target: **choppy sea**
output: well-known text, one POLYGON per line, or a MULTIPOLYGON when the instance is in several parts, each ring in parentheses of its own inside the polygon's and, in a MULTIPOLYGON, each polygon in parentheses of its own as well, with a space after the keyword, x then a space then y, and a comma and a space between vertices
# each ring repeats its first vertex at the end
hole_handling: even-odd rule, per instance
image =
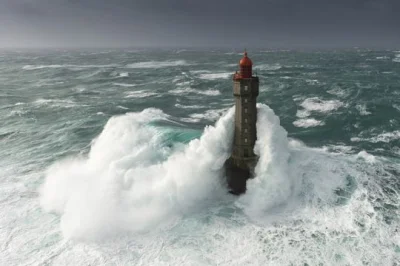
POLYGON ((223 165, 230 153, 233 131, 232 76, 242 55, 238 50, 90 50, 0 51, 0 265, 400 265, 400 51, 351 50, 305 52, 265 50, 249 51, 260 85, 255 153, 260 156, 255 178, 248 181, 248 192, 240 198, 227 193, 223 165))

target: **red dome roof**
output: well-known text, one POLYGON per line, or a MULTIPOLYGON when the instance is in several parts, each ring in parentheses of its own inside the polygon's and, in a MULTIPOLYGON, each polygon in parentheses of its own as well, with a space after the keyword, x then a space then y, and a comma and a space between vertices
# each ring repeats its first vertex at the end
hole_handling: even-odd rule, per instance
POLYGON ((244 55, 244 57, 240 60, 239 65, 243 67, 248 67, 252 66, 252 62, 250 58, 247 56, 247 52, 245 50, 244 55))

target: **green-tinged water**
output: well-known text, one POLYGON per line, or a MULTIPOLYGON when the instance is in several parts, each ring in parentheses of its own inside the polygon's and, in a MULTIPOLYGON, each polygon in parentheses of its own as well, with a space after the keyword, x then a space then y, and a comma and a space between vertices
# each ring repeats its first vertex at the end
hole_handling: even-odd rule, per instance
POLYGON ((219 50, 211 51, 174 50, 156 51, 134 50, 40 51, 33 52, 1 51, 0 59, 0 265, 328 265, 400 265, 400 206, 400 51, 352 50, 344 51, 297 52, 293 51, 249 51, 260 84, 257 152, 260 158, 255 177, 248 185, 249 189, 245 196, 235 197, 226 193, 222 164, 229 155, 233 126, 232 106, 233 102, 231 75, 235 72, 241 53, 219 50))

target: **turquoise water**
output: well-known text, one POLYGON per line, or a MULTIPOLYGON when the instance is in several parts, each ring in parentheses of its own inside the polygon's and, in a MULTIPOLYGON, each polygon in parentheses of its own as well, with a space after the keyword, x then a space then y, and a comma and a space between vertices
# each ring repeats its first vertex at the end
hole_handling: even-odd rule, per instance
POLYGON ((249 192, 239 199, 225 193, 222 164, 230 152, 233 98, 231 74, 235 72, 241 54, 234 51, 151 50, 23 51, 1 51, 0 56, 0 202, 1 206, 0 225, 0 264, 9 265, 112 265, 116 264, 153 265, 240 265, 245 264, 266 265, 389 265, 400 263, 399 211, 400 135, 400 51, 376 51, 351 49, 346 51, 248 51, 260 80, 258 135, 259 142, 256 148, 261 158, 256 178, 251 181, 249 192))

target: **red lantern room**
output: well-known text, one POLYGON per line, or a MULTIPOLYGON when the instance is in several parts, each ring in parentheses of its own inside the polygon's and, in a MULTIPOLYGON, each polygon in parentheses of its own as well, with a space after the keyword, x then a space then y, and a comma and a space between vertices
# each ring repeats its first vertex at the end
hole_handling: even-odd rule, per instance
POLYGON ((239 65, 240 69, 240 73, 236 73, 234 76, 234 79, 247 78, 251 78, 252 76, 252 65, 253 65, 251 60, 247 55, 247 51, 244 52, 244 57, 240 60, 239 65))

